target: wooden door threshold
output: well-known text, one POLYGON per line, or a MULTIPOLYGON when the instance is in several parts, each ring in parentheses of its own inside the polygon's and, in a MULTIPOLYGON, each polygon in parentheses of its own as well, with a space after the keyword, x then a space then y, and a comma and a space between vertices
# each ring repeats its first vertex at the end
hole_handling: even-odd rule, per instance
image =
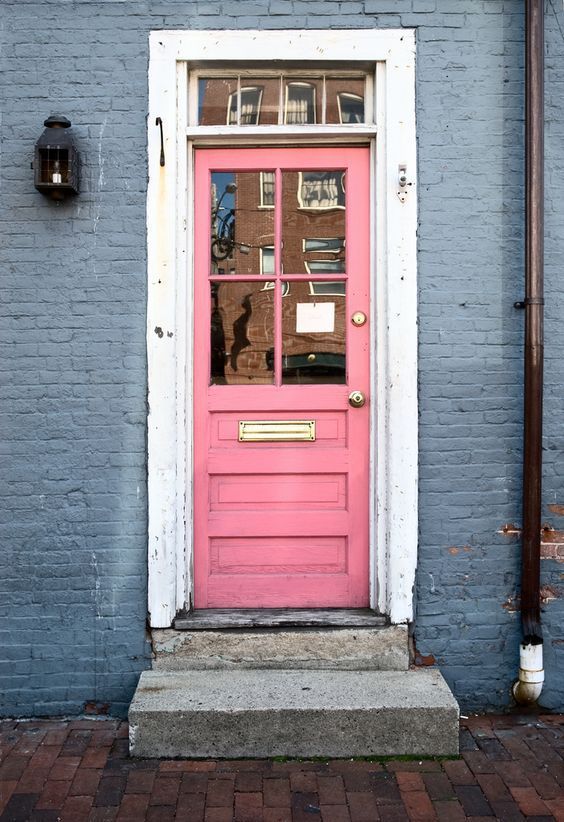
POLYGON ((208 609, 196 610, 178 617, 174 621, 174 628, 178 630, 216 630, 262 628, 319 628, 323 627, 344 628, 364 628, 385 627, 388 623, 387 618, 369 609, 208 609))

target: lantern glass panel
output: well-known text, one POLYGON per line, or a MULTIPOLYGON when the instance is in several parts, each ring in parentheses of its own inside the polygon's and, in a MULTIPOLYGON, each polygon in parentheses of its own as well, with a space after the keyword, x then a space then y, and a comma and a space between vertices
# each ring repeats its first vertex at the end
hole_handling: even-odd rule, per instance
POLYGON ((52 149, 48 148, 46 149, 40 149, 41 167, 41 182, 48 184, 69 184, 69 150, 56 148, 52 149))

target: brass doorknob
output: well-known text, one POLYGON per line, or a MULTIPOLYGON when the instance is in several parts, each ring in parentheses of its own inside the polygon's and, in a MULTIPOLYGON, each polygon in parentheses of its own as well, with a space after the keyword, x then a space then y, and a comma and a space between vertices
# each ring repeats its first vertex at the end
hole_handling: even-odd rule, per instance
POLYGON ((349 394, 349 403, 352 407, 359 408, 365 405, 366 399, 364 394, 360 391, 354 391, 349 394))

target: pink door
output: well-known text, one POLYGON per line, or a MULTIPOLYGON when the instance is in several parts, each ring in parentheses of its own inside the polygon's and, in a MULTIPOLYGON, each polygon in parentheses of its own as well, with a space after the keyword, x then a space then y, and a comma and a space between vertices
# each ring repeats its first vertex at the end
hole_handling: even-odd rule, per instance
POLYGON ((368 605, 369 327, 365 319, 369 314, 369 152, 367 148, 317 148, 203 149, 196 152, 195 213, 195 354, 194 405, 195 608, 363 607, 368 605))

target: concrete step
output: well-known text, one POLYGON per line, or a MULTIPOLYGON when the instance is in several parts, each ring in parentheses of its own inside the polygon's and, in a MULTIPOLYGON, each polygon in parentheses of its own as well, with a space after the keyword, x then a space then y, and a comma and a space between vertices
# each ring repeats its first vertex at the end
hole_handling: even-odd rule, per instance
POLYGON ((143 757, 182 757, 227 758, 284 756, 297 757, 323 756, 335 757, 406 755, 452 755, 458 753, 458 705, 438 670, 379 671, 268 670, 147 671, 143 673, 129 711, 131 755, 143 757))
POLYGON ((365 670, 407 670, 409 662, 407 626, 389 626, 380 628, 267 629, 227 631, 200 631, 152 630, 152 636, 154 655, 153 670, 172 671, 231 668, 365 670))

